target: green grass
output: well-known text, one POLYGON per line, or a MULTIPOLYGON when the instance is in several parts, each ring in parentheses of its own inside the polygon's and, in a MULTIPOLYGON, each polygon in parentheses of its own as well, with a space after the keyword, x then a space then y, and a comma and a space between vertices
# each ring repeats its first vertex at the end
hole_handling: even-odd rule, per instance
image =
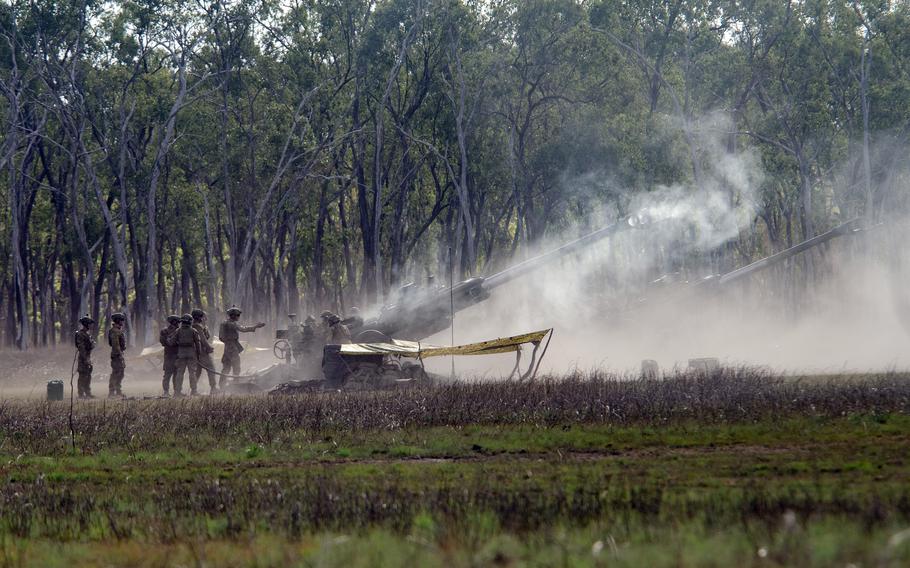
MULTIPOLYGON (((61 436, 57 407, 0 406, 0 566, 63 565, 373 566, 378 565, 477 566, 491 565, 654 566, 828 566, 833 565, 902 566, 910 559, 910 496, 910 414, 887 409, 879 391, 853 390, 856 400, 836 390, 836 405, 814 392, 812 405, 830 406, 829 411, 770 415, 755 410, 729 417, 739 395, 732 391, 723 415, 682 412, 669 419, 611 421, 596 413, 580 419, 556 395, 543 410, 525 412, 526 400, 500 405, 483 420, 431 423, 387 418, 413 415, 408 405, 428 398, 419 392, 412 399, 370 395, 345 399, 315 398, 309 402, 327 405, 323 411, 301 408, 308 420, 298 420, 292 402, 263 400, 85 406, 74 454, 61 436), (155 434, 148 410, 159 410, 174 421, 155 434), (355 428, 337 409, 367 407, 355 428)), ((889 395, 887 404, 905 405, 889 395)))
MULTIPOLYGON (((694 422, 666 426, 661 428, 605 425, 535 426, 504 426, 480 425, 370 432, 335 432, 314 436, 305 430, 291 431, 267 444, 248 444, 232 440, 229 436, 195 447, 182 447, 165 437, 157 439, 143 451, 133 451, 123 446, 78 454, 58 453, 51 455, 0 452, 0 472, 23 471, 32 465, 39 469, 63 465, 82 471, 137 465, 142 469, 236 465, 248 462, 259 464, 271 462, 331 462, 371 459, 481 458, 506 455, 523 456, 558 453, 612 455, 653 450, 671 454, 688 449, 740 448, 750 446, 785 449, 792 454, 811 453, 817 461, 829 453, 840 460, 845 452, 886 450, 892 446, 910 446, 910 415, 886 415, 877 417, 853 416, 846 418, 793 418, 776 422, 700 425, 694 422)), ((840 468, 872 467, 850 459, 830 466, 840 468)))
POLYGON ((156 452, 103 451, 77 456, 0 455, 0 469, 11 506, 0 512, 0 532, 50 538, 70 535, 75 525, 95 528, 101 538, 113 531, 152 540, 166 538, 170 525, 204 538, 222 538, 240 531, 258 531, 277 517, 285 524, 267 530, 290 534, 325 528, 408 527, 422 511, 454 520, 492 512, 500 522, 516 530, 536 530, 550 521, 589 522, 630 516, 677 522, 698 519, 731 523, 742 517, 772 519, 784 511, 848 513, 866 523, 902 519, 910 513, 910 429, 907 416, 893 416, 881 421, 858 418, 789 420, 776 423, 701 426, 688 424, 658 429, 594 425, 563 427, 478 426, 378 433, 343 433, 311 441, 303 439, 194 452, 166 447, 156 452), (199 511, 213 518, 231 518, 218 531, 194 522, 199 511), (16 506, 24 498, 29 508, 16 506), (65 505, 63 518, 55 510, 65 505), (131 514, 118 521, 122 510, 131 514))
POLYGON ((844 566, 906 566, 910 559, 910 541, 898 526, 888 526, 869 531, 846 520, 811 521, 794 525, 762 526, 743 525, 719 530, 692 524, 676 529, 599 524, 576 527, 557 526, 521 535, 503 533, 490 520, 476 519, 472 529, 454 535, 428 517, 405 533, 378 529, 354 533, 323 533, 290 539, 261 535, 241 539, 200 541, 189 539, 152 546, 133 541, 87 542, 65 543, 7 538, 0 542, 0 566, 40 565, 51 568, 78 565, 164 567, 173 565, 242 567, 327 566, 363 567, 378 566, 612 566, 627 567, 650 566, 769 567, 787 565, 811 567, 844 566))

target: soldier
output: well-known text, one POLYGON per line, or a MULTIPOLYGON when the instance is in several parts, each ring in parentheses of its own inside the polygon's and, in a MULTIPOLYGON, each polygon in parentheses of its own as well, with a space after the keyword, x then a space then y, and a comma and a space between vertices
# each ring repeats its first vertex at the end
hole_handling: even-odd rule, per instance
POLYGON ((324 311, 321 316, 325 330, 325 344, 330 345, 348 344, 351 343, 351 335, 349 329, 342 323, 340 317, 330 311, 324 311))
POLYGON ((111 315, 112 325, 108 333, 108 342, 111 348, 111 373, 109 383, 109 398, 123 397, 121 388, 126 366, 125 362, 124 353, 126 349, 126 340, 123 328, 125 320, 125 315, 121 313, 115 313, 111 315))
POLYGON ((355 307, 351 307, 349 311, 348 317, 341 321, 349 330, 352 328, 358 330, 363 327, 364 323, 364 319, 360 314, 359 308, 355 307))
POLYGON ((295 356, 298 366, 305 376, 318 372, 322 355, 321 350, 323 346, 321 342, 323 333, 317 333, 316 319, 312 315, 308 315, 301 326, 298 335, 299 344, 295 349, 295 356))
POLYGON ((169 340, 170 336, 176 332, 180 321, 180 317, 176 315, 168 315, 167 320, 169 325, 160 331, 159 340, 164 349, 163 366, 163 396, 169 396, 169 388, 176 370, 177 347, 170 344, 169 340))
POLYGON ((77 351, 77 365, 78 379, 77 383, 78 393, 78 398, 83 399, 89 399, 94 398, 91 393, 91 376, 93 369, 91 353, 95 346, 95 340, 91 332, 91 328, 94 324, 94 320, 87 315, 79 319, 82 328, 75 333, 75 344, 77 351))
POLYGON ((240 353, 244 350, 239 341, 239 332, 254 332, 266 324, 259 322, 253 326, 244 326, 239 323, 239 318, 242 312, 238 307, 234 306, 227 310, 228 319, 221 323, 219 330, 219 338, 224 344, 224 353, 222 359, 222 373, 219 383, 219 388, 223 388, 227 380, 226 375, 237 375, 241 372, 240 353))
MULTIPOLYGON (((296 323, 296 313, 289 313, 287 317, 289 321, 288 328, 287 341, 290 347, 291 355, 299 362, 303 354, 302 331, 302 325, 296 323)), ((288 362, 290 362, 290 357, 288 357, 288 362)))
POLYGON ((190 314, 184 314, 180 319, 180 327, 168 337, 169 344, 177 348, 176 364, 174 374, 174 397, 183 397, 182 389, 184 373, 189 370, 191 395, 197 395, 195 382, 197 361, 202 350, 198 333, 192 327, 193 319, 190 314))
POLYGON ((316 321, 315 317, 311 315, 307 315, 301 330, 301 340, 305 349, 311 349, 313 341, 315 337, 315 327, 316 321))
POLYGON ((199 336, 201 351, 194 377, 191 381, 191 389, 195 392, 199 378, 204 368, 207 373, 210 389, 210 396, 217 393, 216 373, 214 370, 215 365, 212 356, 214 349, 211 343, 212 336, 206 324, 206 315, 204 311, 197 308, 192 311, 193 323, 193 329, 195 329, 199 336))

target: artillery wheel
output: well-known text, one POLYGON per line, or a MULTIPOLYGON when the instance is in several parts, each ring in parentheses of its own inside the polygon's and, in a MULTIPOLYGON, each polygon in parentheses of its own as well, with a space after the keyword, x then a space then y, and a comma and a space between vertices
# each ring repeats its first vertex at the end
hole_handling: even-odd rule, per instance
POLYGON ((369 329, 361 332, 356 335, 355 340, 356 343, 389 343, 393 340, 391 337, 377 330, 369 329))
POLYGON ((280 360, 287 360, 291 352, 291 346, 289 342, 284 339, 280 339, 275 342, 273 346, 273 355, 280 360))

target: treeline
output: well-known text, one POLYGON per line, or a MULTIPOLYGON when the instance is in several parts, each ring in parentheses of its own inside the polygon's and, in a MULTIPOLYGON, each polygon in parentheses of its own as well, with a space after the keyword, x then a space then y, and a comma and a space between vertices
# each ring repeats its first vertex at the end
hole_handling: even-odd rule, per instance
POLYGON ((0 3, 0 109, 4 117, 0 147, 0 192, 4 193, 0 263, 2 343, 23 348, 68 340, 82 312, 104 323, 112 311, 125 311, 134 343, 145 344, 165 314, 202 306, 213 312, 235 304, 260 317, 379 302, 393 287, 456 267, 456 278, 494 268, 568 226, 594 227, 606 211, 625 213, 634 194, 677 183, 697 187, 716 151, 703 144, 701 116, 723 113, 722 152, 737 153, 748 147, 759 154, 764 172, 752 231, 718 253, 727 265, 780 249, 855 214, 877 217, 894 208, 903 190, 900 169, 910 110, 910 11, 904 2, 815 0, 588 0, 129 0, 125 2, 26 0, 0 3))

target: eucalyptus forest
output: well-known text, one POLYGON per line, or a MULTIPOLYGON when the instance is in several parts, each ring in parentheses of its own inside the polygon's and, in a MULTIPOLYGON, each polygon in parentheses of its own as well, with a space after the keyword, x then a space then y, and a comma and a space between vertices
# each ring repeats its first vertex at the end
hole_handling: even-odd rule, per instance
POLYGON ((719 249, 698 251, 728 268, 778 251, 857 216, 876 222, 904 211, 910 98, 910 5, 886 0, 130 0, 2 0, 0 9, 0 196, 0 330, 3 345, 20 349, 67 342, 85 312, 103 324, 114 311, 126 313, 132 342, 147 345, 163 316, 201 306, 214 313, 234 304, 269 322, 295 312, 377 305, 402 284, 453 270, 455 278, 487 273, 532 252, 540 243, 629 214, 638 197, 668 186, 697 190, 709 181, 707 170, 725 155, 753 155, 762 172, 748 229, 719 249))

